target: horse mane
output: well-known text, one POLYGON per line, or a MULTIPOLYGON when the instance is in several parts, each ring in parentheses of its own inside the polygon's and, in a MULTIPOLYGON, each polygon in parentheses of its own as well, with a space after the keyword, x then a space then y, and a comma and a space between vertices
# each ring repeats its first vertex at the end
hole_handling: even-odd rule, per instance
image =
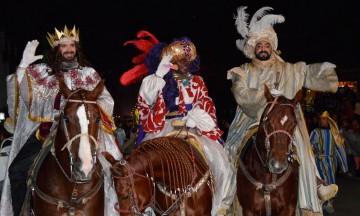
MULTIPOLYGON (((195 172, 200 171, 195 169, 195 160, 200 160, 195 157, 195 153, 191 146, 191 144, 184 139, 173 137, 161 137, 145 141, 132 151, 126 158, 133 158, 137 161, 141 161, 144 168, 148 167, 152 169, 154 163, 160 162, 162 169, 162 183, 169 184, 165 186, 168 188, 185 188, 194 183, 195 177, 195 172), (146 166, 141 158, 144 158, 148 166, 146 166)), ((153 176, 153 170, 150 170, 151 175, 153 176)), ((205 168, 206 165, 201 162, 205 168)), ((206 167, 205 171, 208 169, 206 167)))

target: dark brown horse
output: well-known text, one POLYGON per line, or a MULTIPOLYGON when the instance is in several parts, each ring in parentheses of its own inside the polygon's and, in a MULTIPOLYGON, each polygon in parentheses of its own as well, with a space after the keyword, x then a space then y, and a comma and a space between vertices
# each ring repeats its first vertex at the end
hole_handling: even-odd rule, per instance
POLYGON ((242 207, 244 216, 262 215, 271 216, 269 215, 286 216, 295 215, 296 211, 298 192, 298 163, 297 163, 294 144, 294 132, 297 125, 296 112, 296 106, 301 99, 301 89, 296 95, 294 99, 290 100, 282 96, 274 97, 270 94, 269 90, 265 85, 265 96, 268 103, 262 115, 255 139, 250 138, 248 144, 239 160, 239 168, 237 174, 237 196, 242 207))
POLYGON ((31 208, 34 215, 77 215, 98 216, 104 214, 104 201, 103 178, 102 168, 96 154, 98 149, 97 137, 101 124, 100 110, 96 102, 104 87, 104 83, 102 80, 93 91, 78 90, 72 91, 60 80, 60 91, 65 98, 64 105, 62 108, 56 133, 52 134, 52 138, 48 139, 45 143, 50 151, 44 148, 37 159, 34 164, 40 164, 32 172, 32 186, 31 208))
POLYGON ((212 203, 212 190, 211 173, 202 156, 193 147, 189 142, 177 137, 162 137, 145 141, 140 145, 133 149, 130 154, 120 161, 115 161, 109 154, 105 155, 108 161, 113 164, 111 169, 118 198, 118 202, 114 207, 119 211, 121 215, 139 215, 144 212, 147 207, 151 207, 157 215, 175 215, 202 216, 211 215, 212 203))

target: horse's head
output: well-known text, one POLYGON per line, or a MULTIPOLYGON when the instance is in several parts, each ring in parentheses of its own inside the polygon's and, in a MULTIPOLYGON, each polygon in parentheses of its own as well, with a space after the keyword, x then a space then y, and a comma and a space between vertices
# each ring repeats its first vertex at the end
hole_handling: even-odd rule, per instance
POLYGON ((95 170, 96 159, 96 155, 98 147, 97 139, 98 135, 98 131, 101 126, 101 117, 99 108, 96 101, 104 88, 104 81, 100 81, 96 88, 92 91, 87 91, 82 89, 72 90, 69 89, 61 79, 59 83, 60 90, 65 100, 61 111, 55 144, 56 156, 63 171, 70 181, 85 182, 90 180, 95 170), (67 148, 68 154, 64 152, 65 148, 67 148))
POLYGON ((136 172, 136 171, 143 170, 143 166, 142 161, 132 158, 125 157, 126 159, 130 159, 130 161, 123 159, 119 161, 115 160, 111 154, 107 152, 102 152, 107 161, 112 165, 111 169, 112 177, 114 180, 114 185, 118 199, 118 203, 115 204, 115 210, 121 213, 121 215, 142 215, 141 213, 149 206, 153 204, 155 196, 154 191, 154 184, 155 184, 151 178, 145 174, 136 172))
POLYGON ((265 96, 267 100, 267 105, 261 118, 257 140, 258 147, 262 153, 261 159, 265 157, 264 166, 267 166, 272 173, 279 174, 288 168, 288 158, 290 155, 294 139, 294 132, 297 124, 296 113, 296 105, 300 102, 302 95, 301 89, 297 92, 294 98, 290 100, 283 96, 273 97, 270 92, 267 86, 265 86, 265 96))

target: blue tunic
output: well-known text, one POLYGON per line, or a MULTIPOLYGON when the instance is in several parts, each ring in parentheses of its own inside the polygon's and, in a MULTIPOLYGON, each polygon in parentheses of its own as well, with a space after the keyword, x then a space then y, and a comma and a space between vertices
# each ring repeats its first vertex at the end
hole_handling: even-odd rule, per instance
POLYGON ((321 177, 326 183, 331 184, 335 184, 335 176, 338 167, 343 172, 348 172, 348 167, 346 158, 346 154, 345 150, 344 145, 337 145, 333 136, 331 133, 330 128, 326 127, 320 127, 313 130, 310 135, 310 141, 315 155, 317 168, 321 177))

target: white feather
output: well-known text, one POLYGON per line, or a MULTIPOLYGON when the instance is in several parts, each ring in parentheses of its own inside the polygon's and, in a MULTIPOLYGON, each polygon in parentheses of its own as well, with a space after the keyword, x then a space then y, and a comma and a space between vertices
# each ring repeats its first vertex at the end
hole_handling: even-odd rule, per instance
POLYGON ((245 12, 247 6, 242 6, 237 9, 237 17, 233 17, 235 18, 235 24, 237 28, 238 33, 244 38, 246 38, 248 34, 249 31, 248 26, 247 20, 249 15, 245 12))
POLYGON ((236 45, 239 50, 242 51, 244 50, 244 46, 245 46, 246 39, 241 40, 239 39, 236 40, 236 45))
POLYGON ((253 32, 254 31, 261 31, 271 26, 271 28, 274 24, 279 23, 281 23, 285 21, 285 20, 284 16, 280 15, 269 15, 271 14, 263 16, 260 20, 257 21, 256 25, 253 26, 249 29, 253 32))
POLYGON ((252 18, 250 22, 249 28, 251 29, 252 27, 256 25, 257 21, 264 16, 267 12, 268 11, 273 10, 273 8, 271 7, 263 7, 261 8, 255 12, 255 13, 252 18))

